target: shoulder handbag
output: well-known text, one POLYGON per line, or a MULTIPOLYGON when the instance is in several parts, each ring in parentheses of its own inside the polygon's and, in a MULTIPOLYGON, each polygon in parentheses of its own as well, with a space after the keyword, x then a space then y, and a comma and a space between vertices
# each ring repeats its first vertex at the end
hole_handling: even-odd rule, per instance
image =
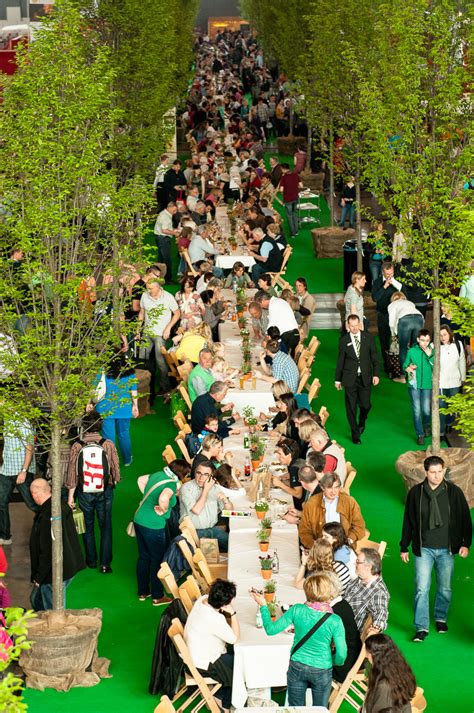
POLYGON ((326 613, 298 642, 292 649, 290 655, 290 659, 296 651, 314 634, 331 615, 331 613, 326 613))
POLYGON ((146 494, 142 499, 138 507, 135 512, 133 519, 129 523, 126 529, 126 533, 131 537, 135 537, 136 536, 134 524, 134 518, 146 500, 153 491, 157 488, 167 483, 172 483, 177 481, 173 479, 166 479, 168 480, 161 481, 155 484, 146 494))

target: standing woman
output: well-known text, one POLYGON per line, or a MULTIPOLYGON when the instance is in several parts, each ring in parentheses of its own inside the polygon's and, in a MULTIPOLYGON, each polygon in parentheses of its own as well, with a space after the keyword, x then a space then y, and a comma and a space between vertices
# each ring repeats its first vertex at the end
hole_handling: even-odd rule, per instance
POLYGON ((181 313, 181 320, 180 325, 185 332, 196 327, 201 323, 205 310, 201 297, 196 291, 196 285, 194 276, 186 276, 181 283, 181 289, 176 295, 176 300, 181 313))
POLYGON ((344 299, 345 305, 345 320, 347 325, 347 320, 350 315, 354 314, 358 316, 361 324, 361 329, 365 329, 367 325, 367 321, 364 315, 364 299, 363 295, 366 282, 366 277, 363 272, 355 271, 352 275, 351 280, 351 284, 347 289, 344 299))
POLYGON ((343 624, 339 616, 334 614, 329 602, 339 594, 336 582, 331 574, 320 573, 309 576, 303 585, 306 598, 305 604, 296 604, 272 623, 264 596, 255 592, 251 592, 252 597, 260 607, 264 627, 267 635, 276 635, 293 624, 295 634, 287 677, 288 706, 305 706, 306 690, 311 687, 313 706, 327 706, 332 683, 332 673, 333 665, 342 665, 346 659, 347 649, 343 624), (334 645, 334 656, 331 650, 334 645))
MULTIPOLYGON (((419 332, 424 327, 424 318, 422 314, 416 307, 414 303, 408 300, 403 292, 399 291, 392 295, 387 309, 390 329, 393 336, 397 337, 399 345, 399 354, 400 364, 402 369, 409 347, 414 345, 419 332)), ((401 377, 392 380, 399 382, 405 383, 405 377, 401 377)))
POLYGON ((111 362, 109 369, 105 375, 106 389, 105 396, 96 405, 97 412, 101 414, 103 420, 102 429, 102 438, 110 440, 114 443, 118 442, 124 466, 130 466, 133 461, 130 433, 130 422, 132 418, 137 418, 139 414, 138 405, 137 380, 134 369, 127 365, 122 346, 122 351, 111 362))
POLYGON ((138 487, 144 495, 133 519, 138 549, 138 557, 136 570, 139 601, 144 601, 151 596, 153 606, 158 606, 169 601, 164 595, 163 586, 157 575, 168 545, 166 524, 176 503, 176 494, 180 485, 178 477, 167 467, 165 471, 160 471, 150 475, 145 475, 138 478, 138 487))
MULTIPOLYGON (((440 409, 446 406, 445 398, 453 396, 459 392, 463 383, 466 378, 466 359, 463 345, 459 339, 457 341, 451 329, 447 324, 440 327, 440 394, 442 398, 440 400, 440 409)), ((442 438, 451 431, 454 415, 452 414, 447 415, 440 413, 440 434, 442 438)))
POLYGON ((416 681, 412 670, 391 638, 385 634, 380 633, 368 637, 365 642, 367 657, 371 667, 368 677, 368 687, 362 713, 380 713, 385 710, 400 713, 410 713, 412 709, 410 702, 416 694, 416 681))
POLYGON ((301 326, 305 337, 308 335, 309 329, 309 323, 311 316, 315 311, 316 307, 316 301, 312 295, 308 291, 307 282, 304 277, 298 277, 295 283, 296 296, 298 299, 300 307, 299 311, 303 318, 301 326))

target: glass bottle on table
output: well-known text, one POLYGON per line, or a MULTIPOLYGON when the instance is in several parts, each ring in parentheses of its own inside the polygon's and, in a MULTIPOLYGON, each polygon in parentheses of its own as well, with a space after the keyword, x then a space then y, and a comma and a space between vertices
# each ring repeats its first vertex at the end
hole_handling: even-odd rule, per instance
POLYGON ((263 621, 260 609, 260 606, 258 606, 256 614, 256 627, 259 628, 263 628, 263 621))
POLYGON ((247 456, 245 460, 244 470, 244 474, 246 477, 250 477, 251 473, 251 467, 250 458, 247 456))
POLYGON ((279 560, 277 552, 277 550, 274 550, 273 557, 272 570, 274 574, 278 574, 279 572, 279 560))

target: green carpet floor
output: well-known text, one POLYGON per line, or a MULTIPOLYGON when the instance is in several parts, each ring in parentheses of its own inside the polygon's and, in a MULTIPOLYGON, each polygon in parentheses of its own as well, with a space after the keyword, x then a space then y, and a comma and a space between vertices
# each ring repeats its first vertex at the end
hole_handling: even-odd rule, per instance
MULTIPOLYGON (((469 672, 474 671, 474 657, 472 649, 473 608, 472 559, 464 560, 457 558, 453 586, 453 605, 449 621, 449 634, 442 636, 433 631, 423 644, 411 644, 412 629, 413 567, 401 563, 398 547, 403 509, 404 487, 394 468, 395 460, 403 451, 416 448, 406 388, 383 378, 379 387, 373 390, 373 407, 361 447, 351 444, 344 412, 343 396, 333 386, 338 337, 337 331, 320 331, 321 344, 312 372, 320 378, 322 385, 316 406, 325 405, 331 414, 328 423, 329 434, 346 448, 346 457, 356 467, 358 474, 351 492, 359 502, 372 538, 389 542, 383 565, 384 577, 391 594, 389 626, 388 632, 400 646, 413 668, 420 686, 424 687, 430 713, 468 713, 474 709, 469 672)), ((167 406, 157 405, 156 414, 132 423, 134 466, 123 470, 123 481, 117 489, 114 506, 114 546, 113 575, 104 576, 89 570, 78 575, 68 591, 68 606, 72 608, 99 607, 103 609, 103 630, 100 637, 99 653, 111 659, 111 678, 90 689, 74 689, 67 693, 26 691, 25 699, 32 713, 94 713, 132 711, 136 713, 151 713, 158 701, 147 693, 151 659, 160 610, 152 607, 150 600, 140 604, 137 599, 135 577, 136 543, 124 533, 139 500, 136 478, 143 473, 152 472, 162 467, 161 453, 165 444, 173 442, 174 430, 167 406)), ((303 273, 309 280, 311 292, 341 292, 342 260, 318 261, 313 257, 309 231, 304 231, 297 237, 288 276, 292 279, 303 273)), ((354 709, 342 706, 341 712, 354 709)))

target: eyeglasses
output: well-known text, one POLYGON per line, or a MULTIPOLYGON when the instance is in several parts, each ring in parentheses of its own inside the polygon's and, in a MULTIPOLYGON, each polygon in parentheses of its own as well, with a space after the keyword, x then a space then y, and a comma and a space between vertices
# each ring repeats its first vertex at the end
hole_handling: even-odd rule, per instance
POLYGON ((356 559, 356 564, 367 564, 367 561, 364 560, 356 559))
POLYGON ((195 477, 206 477, 210 478, 211 477, 211 473, 199 471, 196 471, 195 473, 195 477))

